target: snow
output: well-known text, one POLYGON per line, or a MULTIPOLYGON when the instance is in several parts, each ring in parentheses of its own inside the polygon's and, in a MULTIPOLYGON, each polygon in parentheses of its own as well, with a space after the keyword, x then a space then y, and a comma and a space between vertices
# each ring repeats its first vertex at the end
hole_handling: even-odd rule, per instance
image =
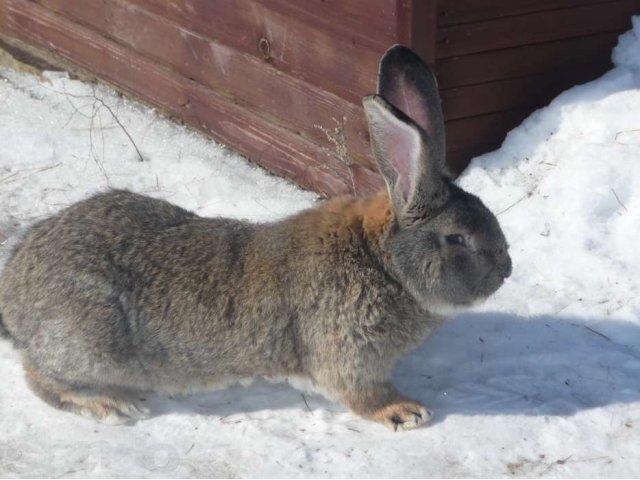
MULTIPOLYGON (((458 183, 481 198, 496 212, 510 243, 515 272, 489 302, 444 324, 418 351, 401 360, 394 377, 399 387, 435 410, 432 425, 406 433, 395 433, 351 415, 341 406, 322 397, 263 380, 185 399, 149 397, 153 417, 131 426, 107 426, 49 408, 26 388, 18 356, 7 342, 0 342, 0 476, 281 477, 421 477, 490 476, 615 477, 640 475, 637 447, 640 439, 640 252, 635 242, 640 224, 640 17, 635 17, 632 31, 623 35, 613 54, 615 68, 598 80, 568 90, 509 134, 500 150, 475 159, 458 183)), ((0 69, 0 138, 0 243, 5 236, 4 254, 23 226, 107 186, 124 187, 166 199, 204 215, 224 215, 259 221, 278 218, 313 204, 315 197, 257 169, 234 153, 104 88, 72 80, 59 73, 46 73, 40 78, 0 69), (142 163, 125 129, 145 158, 142 163)))

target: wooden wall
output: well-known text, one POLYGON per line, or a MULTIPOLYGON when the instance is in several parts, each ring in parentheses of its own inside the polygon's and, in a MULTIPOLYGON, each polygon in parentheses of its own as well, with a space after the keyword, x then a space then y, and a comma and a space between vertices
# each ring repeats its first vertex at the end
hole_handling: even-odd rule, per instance
POLYGON ((346 192, 367 193, 382 185, 369 151, 368 135, 360 102, 363 96, 375 91, 377 66, 381 54, 395 42, 407 44, 436 66, 447 125, 448 155, 453 171, 460 171, 473 156, 497 147, 507 131, 567 87, 594 78, 610 67, 609 56, 618 34, 630 28, 630 15, 640 12, 640 0, 167 0, 0 0, 0 32, 45 48, 241 151, 255 162, 306 187, 329 196, 346 192))
POLYGON ((472 156, 498 148, 507 132, 516 126, 534 110, 545 105, 566 88, 597 78, 611 68, 610 54, 619 34, 631 28, 630 16, 640 13, 640 0, 437 0, 438 26, 436 48, 436 65, 447 126, 449 163, 459 172, 472 156))
POLYGON ((305 187, 329 196, 349 191, 367 192, 378 188, 381 183, 370 155, 367 131, 360 103, 362 96, 375 91, 377 66, 380 56, 388 46, 396 42, 397 31, 412 32, 402 24, 411 21, 405 2, 399 7, 394 0, 330 0, 302 2, 295 0, 48 0, 1 0, 0 29, 7 34, 50 49, 55 53, 232 146, 275 173, 288 177, 305 187))

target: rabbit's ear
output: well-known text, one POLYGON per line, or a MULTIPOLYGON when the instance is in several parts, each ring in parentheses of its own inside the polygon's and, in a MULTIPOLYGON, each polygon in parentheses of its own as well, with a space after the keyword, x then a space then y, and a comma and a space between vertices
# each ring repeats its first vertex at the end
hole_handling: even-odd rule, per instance
POLYGON ((417 219, 426 217, 430 211, 442 205, 447 199, 448 189, 442 178, 441 166, 433 157, 430 145, 426 141, 424 132, 406 115, 378 95, 369 95, 362 100, 367 118, 373 152, 387 185, 396 216, 401 225, 406 225, 417 219))
POLYGON ((381 59, 378 79, 378 94, 404 113, 425 131, 433 157, 444 169, 445 161, 445 135, 444 122, 437 82, 434 75, 427 65, 410 49, 402 45, 395 45, 388 50, 381 59))

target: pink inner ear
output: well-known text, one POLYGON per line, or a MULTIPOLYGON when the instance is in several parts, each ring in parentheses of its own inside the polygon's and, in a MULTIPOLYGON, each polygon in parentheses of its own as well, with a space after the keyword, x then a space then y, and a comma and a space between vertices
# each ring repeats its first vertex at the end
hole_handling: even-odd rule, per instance
POLYGON ((385 127, 383 131, 378 133, 381 150, 386 159, 396 172, 398 176, 397 185, 400 189, 405 200, 409 199, 418 177, 421 162, 420 153, 420 138, 418 133, 415 129, 408 126, 399 120, 395 119, 389 126, 385 127))
POLYGON ((433 124, 428 112, 425 98, 403 74, 396 75, 396 82, 394 86, 385 92, 385 96, 388 101, 414 121, 424 130, 429 134, 433 134, 433 124))

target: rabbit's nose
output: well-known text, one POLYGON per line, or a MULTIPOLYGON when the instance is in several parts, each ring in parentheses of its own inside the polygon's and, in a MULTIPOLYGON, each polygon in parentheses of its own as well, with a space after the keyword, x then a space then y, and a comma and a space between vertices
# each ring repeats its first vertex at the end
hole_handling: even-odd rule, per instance
POLYGON ((509 277, 512 272, 512 262, 510 256, 505 252, 500 255, 500 258, 498 263, 498 267, 500 275, 505 279, 509 277))

